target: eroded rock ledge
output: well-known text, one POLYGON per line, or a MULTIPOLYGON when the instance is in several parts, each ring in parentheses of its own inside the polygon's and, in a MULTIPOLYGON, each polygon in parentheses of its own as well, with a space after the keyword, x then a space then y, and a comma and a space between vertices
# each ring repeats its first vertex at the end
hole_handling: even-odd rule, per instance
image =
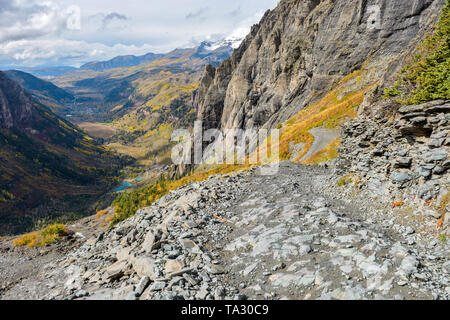
POLYGON ((442 218, 448 223, 449 199, 448 194, 450 181, 448 171, 450 167, 450 101, 434 101, 425 104, 402 107, 396 110, 394 106, 388 103, 369 107, 358 118, 347 123, 343 128, 343 142, 340 148, 340 157, 338 161, 338 173, 344 176, 349 174, 349 180, 358 181, 360 188, 368 188, 374 195, 395 201, 403 201, 406 205, 419 201, 428 201, 432 206, 424 213, 437 219, 442 218))

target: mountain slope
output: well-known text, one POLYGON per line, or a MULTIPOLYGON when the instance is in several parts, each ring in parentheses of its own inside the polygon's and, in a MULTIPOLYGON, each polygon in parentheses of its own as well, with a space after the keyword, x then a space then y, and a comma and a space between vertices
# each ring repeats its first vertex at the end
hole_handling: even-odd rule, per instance
POLYGON ((438 219, 438 232, 446 232, 440 228, 448 224, 449 174, 450 163, 449 104, 450 93, 449 72, 449 16, 450 0, 350 1, 309 0, 301 1, 283 1, 273 10, 266 13, 260 23, 254 26, 240 47, 220 67, 207 67, 198 88, 197 118, 203 121, 203 129, 218 128, 224 132, 229 128, 280 128, 279 150, 281 159, 311 164, 336 160, 336 184, 354 186, 354 192, 365 190, 375 198, 403 205, 417 206, 425 214, 438 219), (342 129, 339 139, 334 135, 342 129))
POLYGON ((56 86, 52 83, 38 78, 28 73, 16 70, 5 71, 5 73, 8 77, 19 84, 36 99, 41 103, 52 109, 55 112, 63 112, 66 104, 72 103, 74 99, 74 95, 56 86))
POLYGON ((437 21, 445 0, 395 1, 352 1, 309 0, 303 1, 283 0, 275 9, 266 13, 259 24, 254 26, 249 34, 233 55, 218 68, 208 68, 199 87, 198 119, 204 120, 206 128, 246 128, 267 126, 272 127, 291 118, 301 110, 324 97, 326 93, 333 89, 340 80, 356 71, 361 72, 349 82, 338 97, 366 88, 376 81, 395 73, 403 60, 437 21))
POLYGON ((69 202, 71 197, 86 198, 86 202, 71 210, 71 214, 85 210, 88 198, 102 194, 107 186, 112 183, 117 172, 120 167, 120 160, 94 143, 90 137, 66 121, 59 118, 44 106, 38 103, 15 82, 10 79, 4 73, 0 71, 0 234, 13 233, 25 230, 40 218, 56 217, 68 213, 58 208, 42 209, 37 212, 33 212, 32 208, 50 201, 64 198, 69 202))

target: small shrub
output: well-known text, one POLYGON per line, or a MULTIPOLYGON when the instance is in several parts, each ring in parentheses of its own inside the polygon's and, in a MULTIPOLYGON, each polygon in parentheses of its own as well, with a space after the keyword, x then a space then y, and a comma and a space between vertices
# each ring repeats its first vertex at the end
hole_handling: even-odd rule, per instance
POLYGON ((44 237, 54 236, 59 237, 67 236, 69 234, 68 230, 66 226, 62 224, 54 224, 48 226, 41 231, 41 235, 44 237))
POLYGON ((438 240, 444 243, 447 241, 447 238, 445 234, 442 234, 438 236, 438 240))
POLYGON ((344 186, 345 186, 353 182, 353 175, 349 175, 342 177, 337 183, 337 185, 341 187, 344 186))
POLYGON ((417 47, 415 56, 410 59, 401 71, 398 79, 393 87, 385 89, 384 96, 386 99, 397 97, 397 101, 404 105, 417 104, 439 99, 450 99, 450 0, 447 0, 446 4, 443 9, 440 19, 433 33, 431 34, 417 47))
POLYGON ((390 88, 385 88, 383 97, 385 98, 383 99, 389 99, 391 98, 400 96, 402 93, 402 92, 398 87, 396 84, 394 87, 390 88))
POLYGON ((26 246, 30 248, 35 247, 40 243, 40 236, 39 232, 33 232, 35 233, 26 234, 12 241, 13 245, 18 247, 22 246, 26 246))
POLYGON ((102 217, 106 214, 107 214, 107 210, 99 210, 101 211, 97 211, 96 216, 97 218, 101 218, 102 217))
POLYGON ((65 225, 59 224, 53 224, 49 225, 40 231, 26 234, 16 239, 12 242, 14 246, 26 246, 30 248, 40 246, 42 247, 68 235, 70 233, 68 229, 65 225))
POLYGON ((15 196, 7 191, 5 190, 0 190, 0 202, 6 202, 4 203, 11 201, 15 199, 15 196))
POLYGON ((404 206, 406 204, 402 201, 397 201, 393 204, 393 208, 396 208, 404 206))
POLYGON ((439 207, 438 209, 442 211, 445 211, 448 204, 449 204, 450 198, 450 192, 447 192, 442 198, 440 201, 439 207))

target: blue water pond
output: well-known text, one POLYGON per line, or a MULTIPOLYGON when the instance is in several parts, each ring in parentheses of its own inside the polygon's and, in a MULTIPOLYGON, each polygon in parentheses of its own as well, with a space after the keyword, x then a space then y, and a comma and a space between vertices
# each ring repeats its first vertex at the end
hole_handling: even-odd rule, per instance
POLYGON ((126 182, 122 184, 121 187, 114 189, 114 192, 118 192, 123 191, 127 189, 132 186, 132 184, 128 182, 126 182))

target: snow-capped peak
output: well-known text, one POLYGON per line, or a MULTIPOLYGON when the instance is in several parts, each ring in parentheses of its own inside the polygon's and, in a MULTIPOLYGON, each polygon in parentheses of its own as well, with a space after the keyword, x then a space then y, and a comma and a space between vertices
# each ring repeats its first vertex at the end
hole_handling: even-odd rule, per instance
POLYGON ((243 40, 243 38, 233 37, 228 37, 224 39, 217 41, 208 41, 204 42, 204 49, 209 51, 213 51, 219 49, 217 48, 226 47, 230 47, 234 49, 237 49, 243 40))

